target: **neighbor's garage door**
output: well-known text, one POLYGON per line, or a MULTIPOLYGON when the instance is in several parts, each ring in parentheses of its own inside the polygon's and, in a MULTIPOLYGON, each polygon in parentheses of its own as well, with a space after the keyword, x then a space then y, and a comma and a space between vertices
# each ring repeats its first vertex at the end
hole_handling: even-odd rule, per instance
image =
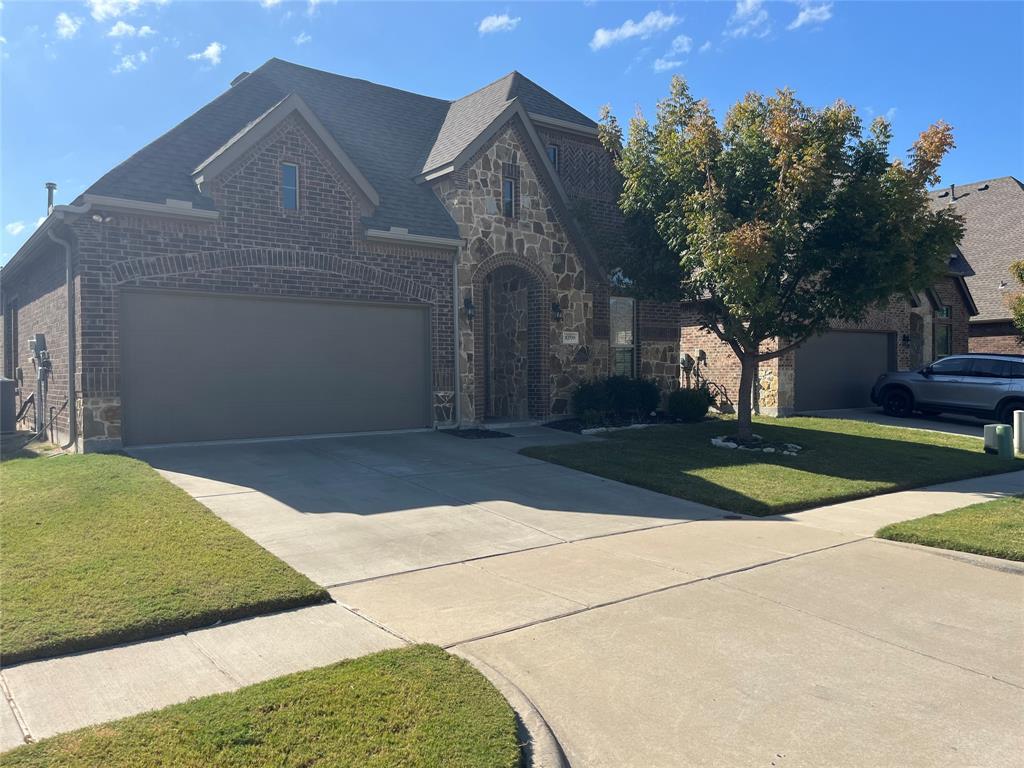
POLYGON ((795 411, 819 410, 870 406, 870 390, 878 376, 893 367, 895 351, 893 334, 861 332, 831 332, 811 338, 797 349, 795 357, 794 404, 795 411))
POLYGON ((125 291, 121 298, 121 346, 123 441, 129 445, 426 427, 430 425, 428 312, 425 307, 288 300, 162 292, 125 291))

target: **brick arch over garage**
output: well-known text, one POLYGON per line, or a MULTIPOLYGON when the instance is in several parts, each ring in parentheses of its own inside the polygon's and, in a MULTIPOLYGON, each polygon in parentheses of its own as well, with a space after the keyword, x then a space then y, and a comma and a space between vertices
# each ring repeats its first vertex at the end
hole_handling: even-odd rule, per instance
POLYGON ((438 292, 433 286, 378 268, 361 261, 322 253, 303 252, 281 249, 247 248, 174 255, 165 255, 139 258, 113 263, 110 267, 113 284, 117 285, 227 270, 257 268, 314 271, 357 280, 362 283, 377 286, 390 292, 416 301, 434 304, 438 301, 438 292))
POLYGON ((477 406, 477 420, 489 416, 488 385, 491 374, 488 347, 487 305, 485 299, 489 278, 500 270, 505 274, 512 270, 527 280, 529 288, 528 329, 528 364, 527 368, 528 410, 529 419, 544 420, 550 415, 550 308, 555 289, 552 277, 544 273, 541 268, 521 255, 513 253, 499 253, 487 257, 476 266, 471 277, 476 310, 472 325, 474 350, 474 401, 477 406))

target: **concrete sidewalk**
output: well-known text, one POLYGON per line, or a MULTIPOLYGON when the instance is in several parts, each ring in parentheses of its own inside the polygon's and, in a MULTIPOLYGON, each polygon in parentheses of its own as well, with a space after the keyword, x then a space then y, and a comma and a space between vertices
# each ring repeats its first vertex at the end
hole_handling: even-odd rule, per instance
POLYGON ((155 709, 194 698, 235 689, 267 679, 402 645, 402 640, 335 604, 326 604, 246 620, 143 642, 5 667, 0 676, 5 701, 0 706, 0 751, 62 732, 155 709))
POLYGON ((339 604, 312 607, 137 644, 19 665, 2 670, 1 748, 34 739, 414 641, 436 642, 490 665, 523 690, 546 717, 578 766, 675 766, 684 755, 688 764, 763 764, 769 748, 790 752, 784 765, 863 764, 938 765, 933 738, 982 765, 1007 765, 1024 723, 1022 569, 996 570, 983 558, 960 562, 925 549, 868 539, 873 526, 1024 490, 1024 471, 771 518, 658 521, 658 527, 603 535, 348 584, 331 590, 339 604), (955 735, 975 728, 976 744, 955 735))

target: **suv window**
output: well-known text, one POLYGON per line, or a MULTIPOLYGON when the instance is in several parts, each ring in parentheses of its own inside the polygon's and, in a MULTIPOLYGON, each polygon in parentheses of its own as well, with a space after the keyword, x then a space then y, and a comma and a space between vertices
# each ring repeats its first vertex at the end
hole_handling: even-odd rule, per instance
POLYGON ((933 363, 930 367, 932 375, 946 375, 950 376, 965 375, 969 372, 971 360, 969 358, 959 357, 948 357, 933 363))
POLYGON ((969 374, 973 377, 990 378, 1007 378, 1010 374, 1010 364, 1006 361, 998 359, 984 358, 977 358, 972 361, 969 374))
POLYGON ((1003 361, 1007 368, 1006 376, 1012 378, 1018 378, 1016 379, 1024 378, 1024 362, 1008 361, 1003 361))

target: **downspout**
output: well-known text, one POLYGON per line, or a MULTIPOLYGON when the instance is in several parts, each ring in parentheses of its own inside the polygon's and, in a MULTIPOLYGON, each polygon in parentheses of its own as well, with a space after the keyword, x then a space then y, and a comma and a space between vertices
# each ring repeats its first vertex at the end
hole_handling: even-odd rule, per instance
POLYGON ((77 404, 75 384, 76 360, 75 327, 75 296, 73 280, 73 249, 70 242, 56 236, 51 228, 46 233, 53 242, 63 247, 65 253, 66 271, 67 331, 68 400, 69 416, 69 438, 67 443, 60 447, 65 450, 72 446, 77 446, 77 404))
POLYGON ((461 358, 459 324, 460 298, 458 272, 462 256, 462 245, 455 249, 455 258, 453 264, 453 333, 454 355, 454 416, 456 428, 461 428, 461 358))

